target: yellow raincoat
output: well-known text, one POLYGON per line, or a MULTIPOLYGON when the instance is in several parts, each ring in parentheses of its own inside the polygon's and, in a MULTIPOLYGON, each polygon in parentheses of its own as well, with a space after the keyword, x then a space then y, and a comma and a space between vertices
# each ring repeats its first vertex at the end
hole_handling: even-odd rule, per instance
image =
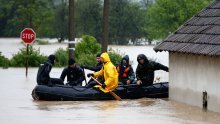
POLYGON ((105 75, 104 76, 105 81, 104 83, 106 84, 106 88, 104 89, 100 86, 98 86, 100 90, 106 93, 115 89, 118 85, 118 73, 115 66, 111 63, 109 56, 106 52, 101 54, 101 59, 102 57, 104 61, 103 64, 103 68, 99 71, 94 73, 94 76, 95 78, 101 76, 105 75))

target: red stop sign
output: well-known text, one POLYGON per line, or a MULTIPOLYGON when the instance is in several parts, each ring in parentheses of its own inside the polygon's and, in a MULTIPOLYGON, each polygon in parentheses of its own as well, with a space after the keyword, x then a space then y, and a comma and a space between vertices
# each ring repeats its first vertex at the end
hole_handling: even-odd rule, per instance
POLYGON ((30 28, 26 28, 21 32, 20 36, 22 40, 25 44, 33 44, 36 38, 36 35, 34 31, 32 31, 34 30, 30 28))

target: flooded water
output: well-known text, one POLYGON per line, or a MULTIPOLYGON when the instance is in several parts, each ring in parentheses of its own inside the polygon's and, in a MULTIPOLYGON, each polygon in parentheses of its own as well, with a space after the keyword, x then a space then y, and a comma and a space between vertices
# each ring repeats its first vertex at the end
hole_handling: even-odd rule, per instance
MULTIPOLYGON (((180 103, 166 99, 150 99, 146 98, 134 100, 127 100, 117 101, 113 100, 107 101, 40 101, 34 101, 31 96, 31 93, 36 84, 36 80, 37 68, 29 68, 28 77, 25 76, 25 68, 11 68, 7 69, 0 69, 0 80, 1 84, 0 91, 0 124, 67 124, 72 123, 76 124, 80 123, 103 124, 122 124, 145 123, 162 124, 166 123, 171 124, 219 124, 220 120, 220 114, 208 111, 205 111, 199 108, 180 103)), ((114 49, 118 49, 126 54, 128 54, 133 62, 134 70, 136 67, 136 57, 138 53, 143 53, 150 57, 156 58, 162 64, 168 65, 168 54, 164 52, 162 53, 156 53, 152 50, 153 46, 110 46, 114 49)), ((16 53, 17 50, 23 46, 15 40, 14 41, 5 39, 4 40, 0 39, 0 50, 2 54, 11 57, 11 54, 16 53), (12 46, 11 50, 4 47, 9 47, 12 46)), ((66 44, 54 44, 50 45, 46 45, 42 46, 36 45, 33 47, 39 47, 44 54, 48 55, 56 49, 54 48, 66 47, 66 44)), ((62 68, 52 68, 51 77, 59 77, 62 70, 62 68)), ((156 75, 160 77, 162 81, 168 81, 168 74, 160 70, 156 75)))

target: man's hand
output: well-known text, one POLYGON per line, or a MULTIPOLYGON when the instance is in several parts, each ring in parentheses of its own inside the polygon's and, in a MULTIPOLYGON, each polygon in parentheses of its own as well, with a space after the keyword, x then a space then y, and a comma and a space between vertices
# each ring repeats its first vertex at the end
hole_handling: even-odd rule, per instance
POLYGON ((129 80, 126 81, 127 85, 128 85, 132 82, 129 80))
POLYGON ((142 83, 142 81, 141 80, 137 80, 137 85, 141 85, 142 83))
POLYGON ((94 76, 94 74, 92 73, 88 73, 87 76, 88 78, 92 76, 93 78, 94 76))
POLYGON ((105 89, 106 88, 106 84, 104 84, 106 83, 102 84, 102 88, 105 89))
POLYGON ((167 66, 164 70, 164 71, 169 72, 169 68, 167 66))

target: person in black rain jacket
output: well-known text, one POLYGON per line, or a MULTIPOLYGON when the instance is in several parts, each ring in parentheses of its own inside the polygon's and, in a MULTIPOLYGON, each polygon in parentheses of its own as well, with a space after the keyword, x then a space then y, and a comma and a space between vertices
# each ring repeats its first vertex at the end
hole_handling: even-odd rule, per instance
POLYGON ((48 58, 48 60, 44 62, 44 63, 40 65, 38 70, 37 77, 37 84, 40 85, 50 85, 50 86, 54 84, 59 84, 63 85, 64 84, 62 80, 58 78, 51 78, 50 76, 50 72, 52 68, 52 67, 54 64, 55 59, 55 55, 49 55, 48 58))
POLYGON ((138 65, 136 69, 136 73, 137 83, 139 85, 151 85, 153 84, 154 76, 154 71, 157 70, 163 70, 167 72, 169 72, 169 68, 168 67, 156 62, 148 60, 148 58, 143 54, 139 54, 137 57, 138 65))
POLYGON ((75 60, 72 58, 70 58, 68 62, 68 64, 69 66, 63 69, 62 73, 60 77, 61 80, 62 78, 63 82, 66 76, 67 76, 67 84, 65 85, 76 86, 82 86, 82 82, 84 79, 84 74, 82 69, 76 65, 75 60))

